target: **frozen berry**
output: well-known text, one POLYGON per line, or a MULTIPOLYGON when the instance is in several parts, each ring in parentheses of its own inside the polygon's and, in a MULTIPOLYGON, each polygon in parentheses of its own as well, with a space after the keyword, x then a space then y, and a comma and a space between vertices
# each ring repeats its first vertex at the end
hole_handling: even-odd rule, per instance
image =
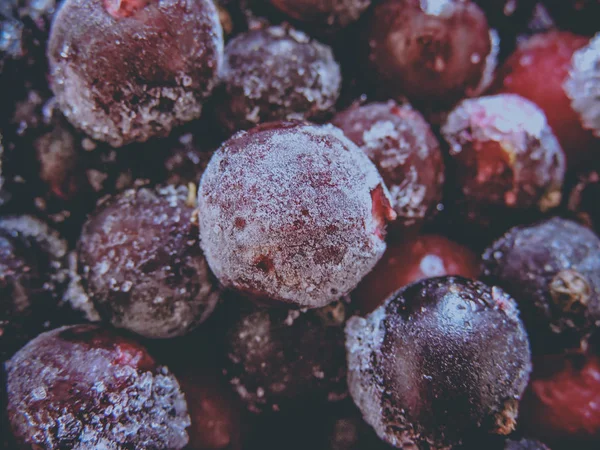
POLYGON ((44 329, 44 323, 51 320, 57 313, 58 305, 67 281, 66 259, 67 245, 60 237, 45 224, 30 216, 5 216, 0 219, 0 363, 30 339, 44 329))
POLYGON ((492 78, 498 50, 498 39, 490 30, 484 14, 478 6, 470 1, 454 0, 433 1, 413 0, 387 0, 375 6, 368 28, 368 62, 364 65, 367 75, 381 95, 398 99, 406 96, 417 106, 423 108, 447 109, 464 97, 476 95, 486 88, 492 78))
POLYGON ((275 120, 306 119, 318 118, 332 109, 340 93, 341 80, 340 69, 329 47, 310 38, 305 34, 288 26, 275 26, 269 28, 254 30, 241 34, 230 41, 225 49, 225 62, 221 77, 224 85, 216 99, 216 113, 221 124, 230 132, 249 128, 259 123, 275 120))
POLYGON ((286 123, 272 123, 239 133, 229 140, 215 153, 202 178, 199 193, 199 217, 201 244, 210 267, 222 284, 258 298, 276 300, 304 307, 321 307, 348 293, 373 267, 385 250, 385 223, 396 218, 386 189, 376 169, 363 152, 344 136, 342 132, 331 125, 320 126, 286 123))
POLYGON ((419 225, 432 216, 441 202, 444 177, 444 166, 439 144, 429 125, 419 113, 408 106, 400 106, 391 101, 387 103, 374 103, 349 109, 336 115, 332 121, 349 138, 362 149, 376 166, 390 192, 393 207, 397 214, 399 223, 405 226, 419 225))
POLYGON ((593 151, 593 136, 591 132, 584 130, 580 117, 573 109, 565 88, 572 66, 573 54, 589 42, 589 38, 578 36, 568 32, 551 31, 546 33, 537 34, 520 44, 516 51, 509 57, 499 69, 493 91, 497 92, 517 94, 532 101, 543 110, 554 133, 557 137, 567 156, 569 166, 576 166, 583 160, 589 159, 589 153, 593 151))
POLYGON ((42 334, 22 348, 7 364, 8 384, 8 412, 13 432, 20 445, 51 450, 68 448, 89 449, 157 449, 172 450, 181 449, 188 443, 188 436, 185 429, 190 423, 185 400, 177 381, 165 367, 160 367, 141 345, 126 337, 90 324, 61 328, 42 334))
POLYGON ((578 32, 590 34, 600 31, 600 25, 599 21, 600 15, 600 0, 543 0, 543 3, 549 10, 559 26, 578 32))
POLYGON ((273 5, 286 14, 297 20, 322 27, 343 27, 357 20, 371 4, 371 0, 269 0, 273 5))
POLYGON ((227 329, 226 348, 228 360, 226 364, 226 374, 234 388, 252 412, 286 409, 311 401, 316 403, 339 400, 347 395, 344 341, 345 305, 340 301, 322 308, 303 312, 298 310, 243 308, 239 315, 227 329))
POLYGON ((506 441, 503 450, 550 450, 546 445, 536 440, 523 438, 519 440, 514 440, 510 439, 506 441))
POLYGON ((534 358, 534 368, 529 386, 522 403, 522 422, 524 429, 539 437, 550 440, 563 438, 572 441, 576 439, 587 440, 600 440, 600 369, 600 357, 592 353, 577 352, 560 355, 550 355, 534 358))
POLYGON ((125 328, 147 337, 164 338, 183 335, 205 320, 215 307, 218 297, 208 267, 198 244, 197 229, 192 223, 194 197, 190 202, 188 189, 184 187, 151 188, 132 189, 104 202, 85 224, 78 246, 81 273, 86 291, 98 309, 99 313, 117 327, 125 328))
POLYGON ((521 395, 526 387, 531 366, 529 344, 514 301, 498 288, 490 288, 482 283, 458 277, 442 277, 424 280, 408 286, 398 292, 366 318, 352 317, 346 327, 346 343, 348 355, 348 383, 351 395, 367 421, 383 440, 397 447, 448 449, 478 428, 497 434, 508 434, 514 429, 521 395))
POLYGON ((547 123, 545 115, 535 104, 519 96, 506 94, 466 100, 460 103, 450 114, 441 131, 449 146, 449 150, 452 161, 449 168, 450 176, 456 185, 459 205, 465 209, 467 222, 486 224, 495 219, 509 223, 522 217, 523 213, 544 212, 559 205, 565 172, 565 160, 563 151, 547 123))
POLYGON ((216 8, 211 0, 104 0, 65 0, 53 23, 48 50, 53 90, 66 117, 76 126, 94 138, 105 141, 116 147, 135 141, 145 141, 152 136, 168 134, 174 126, 198 117, 204 100, 212 90, 222 62, 223 37, 216 8))
POLYGON ((405 241, 390 243, 382 258, 371 272, 363 279, 352 293, 352 298, 361 313, 369 313, 384 302, 389 296, 404 286, 422 279, 450 275, 458 275, 468 278, 477 278, 479 274, 479 264, 478 257, 469 249, 442 236, 434 235, 423 235, 413 239, 409 239, 405 241))
POLYGON ((549 333, 564 334, 565 339, 571 336, 579 339, 600 325, 600 239, 586 227, 564 219, 555 218, 530 226, 514 227, 483 253, 483 275, 485 279, 504 288, 517 300, 533 343, 538 344, 547 351, 549 333))
POLYGON ((572 212, 579 222, 592 229, 600 236, 600 204, 598 200, 600 197, 600 171, 591 171, 579 176, 577 182, 569 194, 568 203, 568 210, 572 212))
MULTIPOLYGON (((574 111, 578 114, 585 129, 592 131, 596 138, 600 138, 600 33, 591 40, 589 44, 575 52, 572 59, 571 69, 568 77, 564 85, 565 90, 571 101, 571 105, 574 111)), ((599 17, 600 20, 600 1, 599 4, 599 17)))

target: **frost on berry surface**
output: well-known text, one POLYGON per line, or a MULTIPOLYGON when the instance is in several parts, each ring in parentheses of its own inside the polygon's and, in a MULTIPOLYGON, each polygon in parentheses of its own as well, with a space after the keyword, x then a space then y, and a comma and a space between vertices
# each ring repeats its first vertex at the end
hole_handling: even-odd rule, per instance
POLYGON ((572 107, 580 116, 585 128, 591 130, 595 136, 600 138, 600 34, 597 34, 588 45, 579 50, 574 53, 572 61, 572 66, 567 79, 564 85, 565 91, 570 98, 572 107))
POLYGON ((225 346, 227 354, 225 374, 250 411, 254 412, 287 410, 305 403, 323 404, 327 401, 339 401, 347 396, 344 338, 344 325, 346 318, 346 306, 340 301, 319 309, 304 311, 275 308, 265 309, 247 308, 240 313, 228 328, 225 346))
POLYGON ((344 27, 356 21, 366 10, 371 5, 371 0, 270 0, 273 5, 291 17, 306 23, 318 26, 339 27, 344 27))
POLYGON ((422 222, 433 214, 441 200, 444 177, 444 166, 439 144, 430 127, 420 113, 407 106, 400 106, 391 101, 387 103, 374 103, 352 108, 338 114, 333 118, 332 123, 342 129, 345 135, 359 146, 375 164, 390 192, 393 207, 398 216, 398 221, 407 226, 422 222))
POLYGON ((143 347, 130 339, 92 325, 79 325, 56 329, 38 336, 17 353, 7 364, 8 411, 12 429, 18 442, 45 449, 105 450, 181 449, 188 443, 188 436, 185 430, 190 424, 186 403, 177 381, 167 368, 158 366, 143 347))
POLYGON ((485 250, 482 259, 482 276, 487 280, 504 288, 519 304, 534 347, 547 348, 550 334, 562 335, 566 339, 575 337, 575 342, 600 326, 600 239, 590 230, 574 222, 556 217, 533 225, 514 227, 485 250))
POLYGON ((152 0, 141 2, 127 1, 65 0, 53 23, 48 50, 51 73, 51 86, 66 117, 76 126, 94 138, 105 141, 116 147, 135 141, 145 141, 153 136, 168 134, 173 127, 199 117, 204 99, 212 92, 223 58, 223 38, 216 8, 211 0, 152 0))
POLYGON ((566 169, 564 152, 548 125, 545 115, 534 103, 512 93, 463 100, 449 115, 442 129, 442 134, 449 145, 453 171, 458 183, 461 195, 467 204, 469 219, 491 207, 499 210, 531 210, 546 211, 559 205, 561 198, 561 190, 566 169))
POLYGON ((403 288, 365 318, 353 316, 346 325, 346 339, 349 390, 365 419, 383 440, 396 447, 422 449, 431 448, 449 449, 476 428, 481 427, 488 432, 507 435, 514 428, 519 400, 526 386, 531 368, 529 344, 514 301, 499 289, 458 277, 443 277, 424 280, 403 288))
POLYGON ((130 189, 102 204, 85 225, 79 243, 79 269, 85 290, 96 306, 100 315, 117 327, 125 328, 147 337, 162 338, 178 336, 189 332, 208 317, 218 301, 218 295, 205 260, 199 247, 197 227, 191 222, 195 207, 189 204, 189 193, 186 187, 168 187, 154 189, 148 188, 130 189))
POLYGON ((231 132, 249 128, 261 122, 280 120, 319 118, 332 109, 339 96, 341 87, 341 77, 340 68, 333 55, 331 48, 312 39, 304 33, 285 25, 250 31, 236 37, 229 42, 225 51, 225 61, 221 77, 224 84, 221 94, 218 98, 217 114, 222 125, 231 132))
POLYGON ((321 307, 348 293, 375 264, 385 250, 384 234, 386 222, 395 217, 386 189, 375 167, 358 147, 346 138, 340 130, 330 125, 320 126, 297 124, 265 124, 247 132, 240 132, 228 141, 215 153, 202 178, 198 196, 201 244, 211 269, 223 285, 260 298, 270 299, 307 307, 321 307))

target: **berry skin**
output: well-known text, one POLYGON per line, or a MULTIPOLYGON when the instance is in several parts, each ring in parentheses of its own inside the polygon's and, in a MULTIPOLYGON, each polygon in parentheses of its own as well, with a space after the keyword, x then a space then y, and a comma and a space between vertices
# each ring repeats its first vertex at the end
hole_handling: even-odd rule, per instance
POLYGON ((368 59, 363 63, 366 75, 382 96, 399 100, 406 96, 417 108, 447 110, 464 97, 478 95, 491 82, 498 50, 497 36, 490 32, 485 15, 477 5, 469 1, 453 0, 434 1, 406 0, 387 0, 375 6, 367 27, 368 59))
POLYGON ((309 310, 305 312, 280 308, 263 309, 255 307, 243 308, 227 329, 225 344, 227 359, 224 372, 250 411, 257 413, 270 411, 291 410, 302 404, 311 403, 317 405, 330 401, 338 401, 347 396, 344 341, 345 305, 340 301, 319 309, 309 310))
POLYGON ((366 10, 371 5, 371 0, 270 0, 271 4, 294 19, 310 24, 322 27, 344 27, 356 21, 366 10))
POLYGON ((154 136, 168 134, 173 127, 199 117, 204 99, 212 92, 222 63, 223 38, 216 8, 211 0, 65 0, 53 22, 48 49, 52 88, 63 112, 71 123, 96 139, 106 141, 116 148, 135 141, 143 142, 154 136))
POLYGON ((390 243, 382 258, 371 272, 363 279, 352 293, 352 300, 361 313, 369 313, 382 304, 388 297, 401 288, 409 284, 423 279, 448 275, 457 275, 467 278, 476 279, 479 274, 479 261, 477 255, 467 248, 438 235, 422 235, 414 239, 390 243))
POLYGON ((464 100, 450 113, 442 129, 442 133, 450 148, 449 178, 453 179, 459 192, 455 208, 464 211, 464 219, 468 222, 487 225, 491 222, 514 224, 523 219, 524 214, 535 215, 558 206, 561 200, 561 193, 565 172, 565 160, 563 151, 548 125, 543 112, 531 102, 517 95, 497 95, 464 100))
POLYGON ((572 103, 565 88, 572 66, 573 54, 589 42, 589 38, 562 31, 551 31, 546 33, 537 34, 520 44, 516 51, 508 58, 498 70, 492 92, 517 94, 532 101, 544 111, 549 124, 565 152, 569 167, 574 167, 587 160, 593 151, 593 134, 583 128, 581 119, 572 107, 572 103))
POLYGON ((262 29, 252 30, 237 36, 228 43, 225 52, 225 64, 221 75, 224 85, 216 98, 216 114, 223 127, 231 133, 243 129, 247 129, 259 123, 278 120, 287 120, 318 119, 330 111, 333 107, 340 93, 341 83, 340 69, 334 58, 331 48, 312 39, 302 32, 287 26, 275 26, 262 29))
POLYGON ((482 275, 485 280, 502 287, 515 298, 518 303, 535 350, 547 352, 553 334, 559 335, 567 342, 574 341, 575 346, 584 337, 600 325, 600 239, 590 230, 574 222, 558 218, 553 218, 534 225, 516 227, 510 230, 487 249, 482 256, 482 275))
POLYGON ((534 358, 534 369, 530 383, 522 402, 522 425, 527 431, 546 440, 565 439, 572 442, 576 440, 591 441, 600 439, 600 359, 597 354, 589 353, 567 353, 560 355, 550 355, 534 358))
POLYGON ((202 177, 198 198, 201 245, 211 269, 224 287, 243 292, 257 299, 282 302, 297 306, 312 308, 324 306, 348 293, 373 267, 385 250, 385 224, 395 218, 386 189, 375 167, 361 150, 345 137, 340 130, 330 125, 320 126, 291 123, 270 123, 237 134, 226 142, 215 153, 202 177))
POLYGON ((59 302, 68 281, 66 263, 67 244, 59 235, 42 222, 30 216, 3 216, 0 220, 0 363, 9 357, 32 337, 44 330, 44 323, 55 323, 59 302))
POLYGON ((515 302, 497 287, 491 288, 482 283, 458 277, 441 277, 424 280, 410 285, 399 291, 366 318, 352 317, 346 327, 346 343, 348 362, 348 385, 353 398, 366 420, 383 440, 398 448, 449 449, 478 428, 495 434, 509 434, 515 426, 519 400, 526 386, 531 366, 529 346, 525 330, 519 318, 515 302))
POLYGON ((143 346, 125 336, 91 325, 78 325, 56 329, 42 334, 27 344, 7 362, 8 414, 13 432, 19 444, 26 448, 42 448, 50 450, 72 448, 84 450, 101 449, 155 449, 174 450, 181 449, 189 442, 185 429, 190 423, 185 400, 177 381, 166 368, 158 365, 143 346))
POLYGON ((189 195, 186 187, 170 187, 154 189, 144 188, 127 190, 118 196, 103 202, 85 225, 78 245, 79 267, 85 289, 101 316, 117 327, 124 328, 149 338, 166 338, 184 335, 195 328, 209 316, 218 301, 218 294, 199 246, 197 236, 197 229, 191 222, 194 211, 193 205, 188 205, 189 195))
POLYGON ((433 215, 441 201, 444 178, 444 166, 439 144, 429 125, 420 113, 407 106, 400 106, 392 101, 385 103, 374 103, 351 108, 338 114, 332 119, 332 123, 341 129, 347 137, 360 147, 376 166, 390 192, 393 207, 398 217, 396 224, 406 227, 420 225, 433 215))

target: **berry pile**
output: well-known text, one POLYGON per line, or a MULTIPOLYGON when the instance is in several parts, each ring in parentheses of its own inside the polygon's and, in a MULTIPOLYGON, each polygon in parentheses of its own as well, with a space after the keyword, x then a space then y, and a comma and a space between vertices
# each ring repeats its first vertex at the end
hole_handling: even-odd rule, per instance
POLYGON ((7 450, 451 450, 597 450, 600 446, 600 0, 0 0, 0 449, 7 450))

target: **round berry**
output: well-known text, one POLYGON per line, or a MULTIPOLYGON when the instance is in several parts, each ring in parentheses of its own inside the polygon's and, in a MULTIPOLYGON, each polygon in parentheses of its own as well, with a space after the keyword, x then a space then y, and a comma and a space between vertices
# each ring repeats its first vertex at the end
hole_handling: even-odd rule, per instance
POLYGON ((540 345, 542 350, 547 350, 547 336, 552 333, 563 334, 565 338, 575 337, 576 341, 600 325, 600 239, 590 230, 574 222, 558 218, 554 218, 534 225, 513 228, 488 248, 483 255, 483 275, 485 279, 506 289, 518 302, 533 343, 540 345))
POLYGON ((271 4, 286 14, 295 19, 306 23, 323 27, 344 27, 356 21, 366 10, 371 5, 371 0, 274 0, 270 0, 271 4))
POLYGON ((517 94, 532 101, 544 111, 549 124, 565 152, 570 166, 575 166, 588 159, 593 149, 593 134, 583 128, 580 116, 573 110, 572 103, 565 89, 569 73, 572 69, 573 54, 589 42, 589 38, 562 31, 551 31, 535 35, 520 44, 516 51, 510 55, 497 72, 493 92, 517 94))
POLYGON ((381 95, 398 99, 406 97, 418 107, 445 111, 462 98, 477 95, 490 83, 495 68, 498 49, 498 37, 490 31, 484 14, 477 5, 469 1, 445 0, 439 1, 399 0, 388 0, 376 5, 368 25, 368 60, 364 66, 367 76, 381 95))
POLYGON ((398 222, 404 226, 419 225, 434 214, 441 201, 444 178, 444 166, 439 144, 429 125, 420 113, 407 106, 400 106, 391 101, 387 103, 375 103, 351 108, 338 114, 333 118, 332 123, 343 131, 345 135, 360 147, 377 167, 390 193, 392 205, 398 216, 398 222))
POLYGON ((566 439, 572 442, 576 439, 594 441, 600 440, 600 410, 597 406, 600 402, 600 358, 597 354, 580 352, 571 352, 560 355, 546 355, 534 359, 534 369, 528 389, 523 399, 521 423, 527 431, 546 440, 566 439))
POLYGON ((251 31, 239 35, 229 42, 225 51, 225 64, 221 75, 224 85, 216 100, 216 113, 221 124, 230 132, 250 128, 258 123, 276 120, 305 119, 315 119, 321 117, 332 109, 340 93, 341 83, 340 69, 329 47, 310 38, 305 34, 288 26, 275 26, 251 31))
POLYGON ((197 229, 191 220, 195 209, 189 203, 189 189, 170 187, 153 189, 145 188, 127 190, 118 196, 103 202, 84 226, 78 247, 80 271, 85 289, 101 315, 117 327, 124 328, 147 337, 166 338, 186 334, 207 318, 215 307, 218 296, 207 265, 198 244, 197 229))
POLYGON ((369 313, 379 306, 391 295, 401 288, 409 284, 423 279, 449 275, 456 275, 474 279, 479 276, 479 259, 471 250, 442 236, 434 235, 422 235, 414 239, 390 243, 382 258, 371 272, 363 279, 352 293, 352 299, 361 313, 369 313))
POLYGON ((204 99, 212 92, 222 63, 223 39, 217 11, 213 1, 206 0, 65 0, 53 22, 48 49, 52 88, 64 114, 74 125, 96 139, 105 141, 116 147, 135 141, 146 141, 152 136, 168 134, 173 127, 199 117, 204 99))
MULTIPOLYGON (((564 85, 565 90, 568 96, 571 100, 572 109, 578 114, 585 129, 590 131, 598 138, 600 138, 600 32, 584 47, 576 51, 573 55, 571 69, 568 77, 564 85)), ((600 1, 599 4, 599 12, 600 14, 600 1)))
POLYGON ((222 284, 260 299, 275 300, 303 307, 321 307, 348 293, 373 267, 385 250, 385 223, 395 218, 386 189, 376 169, 363 152, 344 136, 340 130, 330 125, 319 126, 290 123, 271 123, 235 135, 216 151, 202 178, 198 196, 199 209, 200 241, 210 267, 222 284))
POLYGON ((544 212, 559 205, 565 172, 565 160, 563 151, 547 123, 544 113, 533 103, 519 96, 507 94, 464 100, 451 112, 442 128, 442 133, 449 146, 450 155, 452 159, 449 170, 458 190, 459 207, 465 208, 467 221, 484 224, 493 219, 510 222, 522 218, 523 213, 544 212))
POLYGON ((531 366, 528 340, 513 300, 498 288, 491 288, 481 283, 457 277, 443 277, 424 280, 408 286, 398 292, 366 318, 352 317, 346 327, 346 342, 348 357, 348 383, 351 395, 367 421, 383 440, 398 448, 431 448, 448 449, 477 428, 497 434, 509 434, 515 427, 519 400, 526 386, 531 366))
POLYGON ((44 329, 44 324, 56 316, 59 302, 68 281, 67 276, 66 262, 67 244, 59 235, 42 222, 30 216, 5 216, 0 219, 0 362, 4 360, 31 338, 44 329))
POLYGON ((227 360, 225 374, 251 412, 277 411, 294 407, 301 403, 312 402, 316 404, 339 400, 347 396, 344 340, 345 306, 341 301, 322 308, 303 312, 298 310, 245 308, 227 329, 226 344, 227 360))
POLYGON ((128 338, 93 325, 77 325, 57 329, 42 334, 27 344, 7 364, 8 414, 13 432, 20 445, 51 450, 68 448, 91 449, 181 449, 189 442, 185 429, 190 423, 185 400, 177 381, 165 367, 159 367, 144 347, 128 338))

